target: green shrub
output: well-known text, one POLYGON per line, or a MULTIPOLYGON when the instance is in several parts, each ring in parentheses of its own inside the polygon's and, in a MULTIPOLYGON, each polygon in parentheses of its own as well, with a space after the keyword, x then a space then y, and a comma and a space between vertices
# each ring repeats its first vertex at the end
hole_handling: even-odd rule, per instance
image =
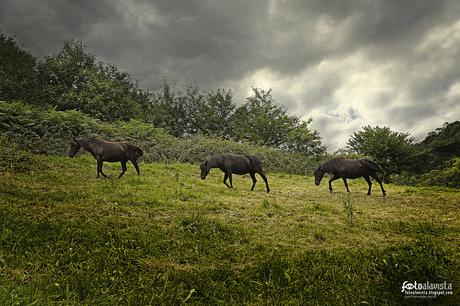
POLYGON ((146 152, 143 158, 144 162, 166 162, 199 163, 212 155, 221 153, 250 154, 260 155, 264 163, 266 171, 302 174, 311 173, 318 162, 313 158, 297 152, 289 152, 271 148, 198 135, 184 138, 177 138, 170 135, 163 129, 155 128, 150 124, 136 120, 107 123, 90 117, 76 110, 62 111, 57 111, 50 109, 41 109, 28 106, 20 102, 8 102, 0 101, 0 133, 17 143, 21 149, 37 153, 52 155, 67 155, 71 138, 75 136, 86 136, 97 137, 114 141, 128 141, 138 145, 146 152))
POLYGON ((389 178, 390 181, 395 184, 400 185, 414 186, 419 185, 420 181, 420 175, 418 175, 405 171, 404 171, 399 174, 392 174, 389 178))
POLYGON ((437 186, 455 188, 460 188, 460 158, 456 157, 446 162, 445 168, 432 170, 431 171, 420 175, 412 174, 408 172, 403 172, 400 174, 395 174, 390 177, 393 183, 402 185, 421 186, 437 186))
POLYGON ((433 170, 425 174, 420 177, 420 182, 422 185, 433 186, 431 185, 439 186, 459 188, 460 186, 460 156, 452 159, 446 163, 447 165, 443 169, 437 170, 433 170))
POLYGON ((39 169, 43 167, 38 161, 36 157, 31 153, 20 149, 18 145, 8 140, 5 136, 0 137, 0 172, 29 172, 33 170, 39 169))

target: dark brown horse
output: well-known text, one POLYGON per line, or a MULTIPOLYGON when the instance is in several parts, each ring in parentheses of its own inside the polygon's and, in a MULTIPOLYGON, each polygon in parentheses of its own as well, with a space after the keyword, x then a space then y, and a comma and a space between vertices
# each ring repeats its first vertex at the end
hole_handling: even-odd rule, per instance
POLYGON ((314 172, 315 178, 315 185, 319 185, 325 173, 333 174, 333 176, 329 181, 329 189, 332 193, 332 181, 342 178, 346 188, 347 192, 350 192, 347 183, 347 178, 353 179, 363 177, 367 182, 369 187, 367 195, 371 195, 371 188, 372 184, 370 177, 374 178, 380 185, 384 197, 386 194, 382 184, 382 179, 377 176, 377 172, 383 173, 384 172, 381 166, 372 160, 366 159, 356 159, 334 158, 321 164, 314 172))
POLYGON ((258 156, 252 155, 244 155, 222 154, 219 155, 216 155, 201 163, 200 167, 201 171, 201 179, 205 179, 211 168, 220 168, 224 173, 224 178, 223 182, 227 187, 231 189, 233 188, 232 181, 232 174, 250 174, 253 182, 251 191, 253 191, 257 181, 255 174, 260 174, 265 183, 268 194, 270 190, 266 176, 262 168, 262 161, 258 156), (227 184, 227 179, 229 179, 230 185, 227 184))
POLYGON ((71 141, 69 155, 71 157, 75 156, 75 155, 81 147, 90 153, 97 161, 97 177, 99 178, 101 173, 104 177, 108 177, 102 170, 103 161, 112 162, 121 162, 122 170, 118 178, 121 178, 127 169, 126 165, 127 161, 131 161, 139 176, 140 172, 137 161, 144 153, 140 148, 132 144, 125 142, 112 142, 95 139, 75 138, 71 141))

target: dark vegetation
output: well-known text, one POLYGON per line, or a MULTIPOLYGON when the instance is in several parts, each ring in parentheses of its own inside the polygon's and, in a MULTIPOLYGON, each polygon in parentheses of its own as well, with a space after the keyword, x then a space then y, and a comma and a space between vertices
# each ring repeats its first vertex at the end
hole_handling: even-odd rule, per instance
POLYGON ((196 135, 178 138, 168 134, 165 130, 156 128, 149 124, 138 120, 122 121, 111 123, 92 118, 76 110, 62 111, 32 107, 20 102, 0 102, 0 130, 3 136, 2 146, 13 142, 18 143, 18 147, 34 153, 65 156, 68 152, 70 141, 74 135, 87 135, 115 141, 128 141, 138 145, 146 152, 142 159, 146 162, 181 162, 198 164, 205 159, 215 154, 231 152, 237 154, 255 154, 261 156, 266 164, 269 171, 301 174, 312 171, 316 163, 315 159, 298 152, 287 152, 277 149, 215 138, 200 135, 196 135))

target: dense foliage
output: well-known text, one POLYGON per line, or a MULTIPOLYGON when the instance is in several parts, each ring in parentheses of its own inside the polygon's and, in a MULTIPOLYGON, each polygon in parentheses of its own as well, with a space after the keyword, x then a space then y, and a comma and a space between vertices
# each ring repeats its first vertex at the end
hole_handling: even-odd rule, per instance
POLYGON ((265 161, 267 170, 271 171, 302 174, 310 173, 313 169, 318 160, 297 152, 286 152, 278 149, 241 143, 198 135, 180 138, 174 137, 162 130, 139 120, 121 121, 110 123, 95 119, 75 110, 63 111, 43 110, 17 102, 8 103, 0 101, 0 132, 3 136, 2 146, 7 146, 6 142, 18 143, 21 149, 38 153, 53 155, 66 155, 68 151, 70 140, 73 136, 78 135, 123 141, 131 141, 141 146, 146 153, 143 159, 149 162, 176 162, 197 163, 214 154, 228 152, 232 152, 236 154, 257 154, 265 161))
POLYGON ((23 100, 32 103, 40 99, 38 89, 41 85, 37 67, 37 60, 28 52, 20 48, 12 37, 8 37, 0 33, 0 100, 23 100))
POLYGON ((418 146, 420 153, 416 156, 419 167, 414 167, 414 169, 420 173, 426 172, 428 170, 438 169, 444 167, 444 162, 460 157, 460 121, 456 121, 451 123, 446 123, 441 127, 429 133, 428 135, 418 146))
POLYGON ((43 77, 47 82, 44 91, 46 103, 55 106, 57 110, 63 110, 76 109, 96 118, 106 121, 140 119, 148 108, 148 94, 131 81, 128 73, 120 71, 115 65, 108 65, 98 61, 94 56, 87 53, 81 43, 66 41, 62 49, 55 55, 47 57, 40 63, 39 69, 43 77))

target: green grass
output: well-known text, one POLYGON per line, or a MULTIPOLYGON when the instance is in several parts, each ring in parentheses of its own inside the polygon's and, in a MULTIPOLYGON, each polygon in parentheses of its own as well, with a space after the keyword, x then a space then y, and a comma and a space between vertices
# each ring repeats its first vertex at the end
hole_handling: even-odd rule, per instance
POLYGON ((325 181, 317 188, 311 177, 270 173, 268 177, 272 192, 267 195, 261 178, 252 193, 250 176, 234 176, 234 188, 231 192, 222 183, 223 174, 215 168, 204 182, 199 177, 198 166, 186 164, 142 164, 139 179, 131 165, 122 180, 116 180, 120 164, 105 164, 104 170, 112 179, 96 179, 96 165, 93 159, 85 155, 75 159, 35 156, 32 160, 38 164, 30 172, 0 173, 0 304, 31 304, 35 305, 60 304, 129 304, 304 304, 392 304, 426 302, 418 300, 406 300, 400 291, 403 281, 446 281, 454 283, 454 295, 437 297, 436 303, 459 304, 460 220, 460 196, 457 190, 452 189, 387 186, 388 196, 384 198, 375 185, 372 196, 366 196, 367 184, 362 180, 349 180, 351 194, 347 197, 342 182, 335 182, 334 194, 330 194, 325 181))

